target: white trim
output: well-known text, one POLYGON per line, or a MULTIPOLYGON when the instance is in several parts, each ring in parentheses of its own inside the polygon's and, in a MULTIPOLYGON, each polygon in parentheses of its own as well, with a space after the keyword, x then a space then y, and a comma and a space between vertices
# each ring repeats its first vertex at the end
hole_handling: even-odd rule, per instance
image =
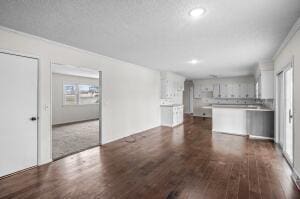
POLYGON ((294 169, 293 170, 292 179, 296 185, 299 190, 300 190, 300 176, 298 172, 294 169))
MULTIPOLYGON (((59 63, 51 61, 49 66, 50 68, 50 113, 50 143, 51 141, 50 150, 50 156, 51 158, 46 163, 52 162, 54 161, 53 156, 53 131, 52 127, 53 123, 52 117, 53 113, 52 111, 53 101, 52 82, 53 84, 53 74, 60 74, 58 73, 54 73, 52 68, 54 64, 61 65, 66 65, 64 64, 59 63)), ((98 105, 99 107, 99 144, 96 146, 100 146, 103 144, 102 141, 102 94, 103 96, 102 89, 102 71, 100 70, 98 70, 99 74, 98 80, 99 92, 99 103, 91 104, 83 104, 67 105, 63 104, 64 107, 65 106, 77 106, 94 105, 98 105)), ((84 68, 86 67, 82 67, 74 66, 80 68, 84 68)), ((86 78, 94 79, 95 78, 85 77, 86 78)), ((63 81, 63 85, 64 87, 64 82, 69 82, 67 81, 63 81)), ((74 84, 78 85, 78 83, 71 83, 74 84)), ((73 76, 73 75, 67 75, 69 76, 73 76)), ((65 98, 64 97, 64 93, 63 94, 63 98, 65 98)), ((64 100, 65 99, 63 99, 63 103, 64 103, 64 100)), ((74 76, 74 77, 78 77, 76 76, 74 76)), ((88 149, 83 149, 86 150, 88 149)), ((0 27, 1 29, 1 25, 0 27)))
POLYGON ((226 134, 230 135, 239 136, 247 137, 249 135, 247 134, 237 133, 223 132, 212 130, 213 133, 226 134))
POLYGON ((293 26, 284 40, 279 48, 276 52, 273 57, 273 60, 275 60, 279 55, 282 51, 287 45, 289 42, 297 32, 299 29, 300 31, 300 19, 299 17, 293 26))
MULTIPOLYGON (((40 58, 41 57, 34 55, 25 53, 13 50, 8 50, 0 48, 0 53, 8 54, 13 55, 24 57, 35 59, 37 59, 39 62, 40 58)), ((0 27, 1 29, 1 25, 0 27)))
MULTIPOLYGON (((205 115, 205 116, 193 113, 193 116, 196 117, 208 118, 212 118, 212 116, 205 115)), ((191 111, 191 113, 192 113, 192 112, 191 111)))
POLYGON ((300 180, 300 176, 298 171, 295 169, 293 169, 293 172, 296 176, 298 180, 300 180))
POLYGON ((250 140, 251 139, 255 139, 266 140, 274 140, 274 138, 261 136, 249 135, 250 140))
POLYGON ((52 120, 53 113, 52 109, 53 99, 53 92, 52 88, 53 80, 53 74, 52 63, 50 60, 49 70, 50 68, 50 89, 49 87, 50 91, 50 106, 49 104, 50 110, 50 151, 49 149, 50 155, 50 162, 53 162, 53 133, 52 135, 53 131, 53 126, 52 128, 53 122, 53 118, 52 120))
MULTIPOLYGON (((295 95, 294 97, 294 57, 292 57, 292 58, 288 64, 287 64, 276 73, 276 79, 278 83, 279 74, 283 73, 283 77, 285 72, 291 69, 293 70, 292 78, 293 86, 293 93, 292 91, 293 99, 293 116, 295 112, 294 104, 295 100, 294 99, 295 95)), ((277 99, 280 85, 276 85, 276 113, 277 115, 275 119, 275 123, 279 125, 276 125, 275 128, 275 140, 279 142, 278 143, 281 141, 279 139, 280 135, 280 125, 279 116, 278 116, 280 108, 280 104, 278 104, 279 99, 277 99)), ((293 156, 292 154, 293 158, 294 159, 290 160, 288 155, 285 153, 283 149, 280 150, 287 161, 291 168, 294 168, 295 160, 294 161, 295 155, 295 130, 294 117, 293 119, 293 156)))

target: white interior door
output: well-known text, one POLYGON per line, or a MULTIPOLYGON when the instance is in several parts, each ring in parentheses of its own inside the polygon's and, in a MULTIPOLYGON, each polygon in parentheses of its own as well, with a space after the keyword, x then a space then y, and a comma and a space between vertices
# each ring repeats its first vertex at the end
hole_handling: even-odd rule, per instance
POLYGON ((0 117, 0 176, 4 176, 30 167, 37 165, 37 93, 38 61, 37 59, 25 57, 2 53, 0 51, 0 88, 1 92, 0 97, 1 97, 0 110, 1 110, 0 117))
POLYGON ((285 101, 285 145, 284 150, 285 154, 291 163, 292 161, 293 163, 293 68, 290 68, 284 72, 284 85, 285 93, 284 91, 285 101))

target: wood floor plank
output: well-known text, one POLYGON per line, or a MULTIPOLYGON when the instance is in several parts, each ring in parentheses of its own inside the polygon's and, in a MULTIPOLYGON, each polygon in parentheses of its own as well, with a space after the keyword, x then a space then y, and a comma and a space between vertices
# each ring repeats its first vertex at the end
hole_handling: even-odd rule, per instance
POLYGON ((239 173, 240 169, 240 163, 233 163, 233 165, 231 169, 227 185, 226 192, 226 199, 229 199, 238 198, 239 187, 240 177, 239 173))
POLYGON ((225 198, 229 199, 240 198, 244 199, 251 198, 271 199, 276 198, 300 198, 300 193, 290 179, 291 171, 289 167, 275 145, 269 141, 250 140, 246 137, 215 133, 211 132, 211 120, 185 116, 184 124, 175 128, 159 127, 98 147, 64 158, 46 165, 29 170, 0 180, 0 198, 28 198, 32 199, 39 198, 105 198, 156 199, 193 198, 198 199, 225 198), (136 142, 127 142, 132 140, 136 142))

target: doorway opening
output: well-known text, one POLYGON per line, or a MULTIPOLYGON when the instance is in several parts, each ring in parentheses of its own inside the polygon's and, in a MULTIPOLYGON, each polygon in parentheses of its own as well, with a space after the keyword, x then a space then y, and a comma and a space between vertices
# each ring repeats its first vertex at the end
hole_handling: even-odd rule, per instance
POLYGON ((75 153, 94 147, 101 145, 101 123, 99 118, 101 118, 101 81, 101 72, 85 68, 59 64, 51 64, 52 78, 51 87, 52 85, 52 159, 56 160, 75 153))
POLYGON ((284 70, 277 75, 278 91, 278 97, 277 95, 278 103, 278 140, 279 144, 285 157, 291 165, 293 165, 294 159, 294 139, 293 116, 294 111, 293 106, 293 69, 292 64, 289 64, 284 70))
POLYGON ((193 114, 193 99, 194 95, 193 86, 193 82, 188 80, 187 79, 184 83, 183 99, 184 109, 184 113, 187 114, 193 114))

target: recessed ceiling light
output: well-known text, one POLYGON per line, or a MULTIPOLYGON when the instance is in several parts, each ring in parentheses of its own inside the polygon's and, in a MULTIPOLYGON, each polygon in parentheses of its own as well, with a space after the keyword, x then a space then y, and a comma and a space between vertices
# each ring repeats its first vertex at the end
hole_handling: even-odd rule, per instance
POLYGON ((191 60, 187 62, 191 64, 196 64, 200 62, 201 61, 199 61, 195 59, 191 60))
POLYGON ((191 10, 189 14, 191 14, 189 15, 195 18, 197 18, 204 15, 206 11, 204 8, 196 8, 192 10, 191 10))

